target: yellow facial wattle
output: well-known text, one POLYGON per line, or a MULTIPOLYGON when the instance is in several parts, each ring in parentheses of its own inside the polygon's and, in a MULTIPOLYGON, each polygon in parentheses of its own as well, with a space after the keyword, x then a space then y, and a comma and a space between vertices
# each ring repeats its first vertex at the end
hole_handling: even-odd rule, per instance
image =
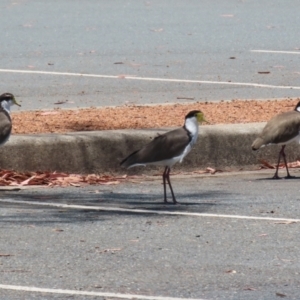
POLYGON ((21 106, 16 100, 14 96, 13 99, 13 104, 18 105, 16 106, 21 106))
POLYGON ((202 114, 202 112, 198 112, 196 118, 197 116, 197 120, 200 124, 204 122, 210 123, 205 119, 203 112, 202 114))

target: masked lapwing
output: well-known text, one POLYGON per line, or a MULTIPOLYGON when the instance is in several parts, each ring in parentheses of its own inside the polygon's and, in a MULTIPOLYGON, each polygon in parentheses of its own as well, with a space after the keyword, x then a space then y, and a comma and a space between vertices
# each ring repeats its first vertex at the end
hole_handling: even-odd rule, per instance
POLYGON ((281 149, 279 153, 277 165, 275 173, 273 177, 275 179, 279 179, 278 172, 281 156, 282 156, 284 161, 287 173, 287 179, 292 177, 289 172, 287 164, 286 156, 284 151, 286 145, 294 141, 300 142, 300 100, 294 110, 278 114, 268 121, 262 132, 254 141, 252 145, 252 150, 257 150, 262 147, 270 144, 274 144, 281 145, 281 149))
POLYGON ((12 123, 10 115, 10 107, 15 104, 16 105, 20 106, 15 99, 15 97, 10 93, 5 93, 1 95, 0 96, 0 145, 2 145, 7 142, 10 136, 12 127, 12 123))
POLYGON ((166 186, 166 181, 169 185, 174 204, 177 203, 170 180, 170 169, 175 163, 179 162, 181 163, 183 159, 190 151, 197 139, 198 135, 198 123, 207 122, 202 112, 198 110, 192 110, 186 116, 184 126, 156 137, 148 144, 139 150, 130 155, 121 162, 122 167, 130 168, 135 166, 158 165, 166 166, 162 176, 163 180, 164 194, 164 202, 167 203, 166 186))

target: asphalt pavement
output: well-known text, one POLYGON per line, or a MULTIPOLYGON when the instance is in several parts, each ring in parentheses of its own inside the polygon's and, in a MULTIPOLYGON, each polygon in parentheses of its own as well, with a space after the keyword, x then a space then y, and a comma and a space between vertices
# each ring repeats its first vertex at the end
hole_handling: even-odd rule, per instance
MULTIPOLYGON (((1 191, 0 230, 0 299, 131 299, 176 300, 195 299, 299 299, 299 245, 298 192, 299 170, 291 170, 297 178, 289 180, 270 180, 273 171, 228 173, 206 176, 174 176, 171 180, 180 205, 164 205, 160 177, 142 177, 114 186, 90 186, 83 188, 37 188, 25 190, 1 191)), ((0 89, 4 92, 12 92, 25 110, 135 104, 243 99, 267 99, 299 96, 299 44, 297 39, 300 20, 297 1, 213 1, 92 1, 10 1, 1 1, 0 89)), ((56 168, 72 161, 67 165, 86 171, 107 169, 111 158, 106 156, 102 165, 98 165, 96 151, 115 154, 98 137, 99 132, 79 135, 49 136, 29 136, 15 136, 1 151, 1 167, 12 162, 6 158, 15 156, 13 169, 26 169, 27 159, 34 162, 33 168, 50 165, 45 158, 51 155, 61 159, 49 163, 56 168)), ((216 128, 208 128, 201 133, 208 142, 207 147, 195 148, 183 169, 196 159, 198 166, 228 166, 233 160, 240 167, 256 159, 248 153, 249 143, 260 124, 256 128, 233 127, 212 135, 216 128), (228 143, 238 152, 224 152, 228 143), (209 162, 205 154, 211 154, 209 162)), ((115 136, 135 141, 130 134, 122 132, 115 136)), ((141 143, 153 133, 148 132, 137 141, 141 143)), ((132 147, 127 143, 117 154, 132 147)), ((290 158, 297 157, 296 147, 290 158)))
POLYGON ((1 2, 1 26, 3 33, 0 37, 0 90, 15 93, 22 104, 22 110, 35 109, 50 109, 56 107, 78 107, 175 102, 204 101, 216 101, 224 99, 242 99, 299 97, 299 42, 297 38, 300 21, 298 10, 299 3, 295 0, 287 2, 277 0, 255 1, 204 0, 174 1, 131 1, 127 0, 101 1, 88 0, 83 2, 78 0, 50 1, 13 1, 6 0, 1 2), (97 77, 87 77, 80 74, 94 75, 97 77), (17 73, 25 71, 30 73, 17 73))
POLYGON ((89 186, 85 188, 73 188, 35 189, 2 192, 0 216, 1 223, 0 276, 0 291, 2 299, 87 299, 100 299, 104 297, 59 294, 58 289, 85 292, 126 294, 139 299, 141 295, 153 297, 168 297, 204 299, 276 299, 282 295, 287 299, 299 299, 299 275, 299 195, 298 190, 300 174, 297 170, 292 172, 297 178, 289 180, 270 180, 272 172, 243 172, 204 176, 172 176, 173 187, 180 205, 164 204, 160 177, 143 177, 115 186, 89 186), (50 293, 24 292, 25 287, 47 288, 52 289, 50 293), (1 285, 19 286, 20 291, 4 290, 1 285), (19 204, 9 202, 26 201, 19 204), (59 204, 65 207, 54 207, 59 204))

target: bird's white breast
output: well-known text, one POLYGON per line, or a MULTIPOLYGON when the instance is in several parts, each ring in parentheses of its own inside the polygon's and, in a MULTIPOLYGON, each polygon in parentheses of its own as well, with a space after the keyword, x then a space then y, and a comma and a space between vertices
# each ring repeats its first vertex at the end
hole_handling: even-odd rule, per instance
POLYGON ((192 138, 189 145, 192 146, 196 143, 198 137, 199 127, 198 122, 196 118, 197 117, 192 117, 194 118, 190 118, 186 119, 185 124, 186 129, 189 131, 192 138))
POLYGON ((1 104, 2 108, 9 114, 10 114, 10 108, 11 104, 10 103, 6 101, 2 101, 1 104))

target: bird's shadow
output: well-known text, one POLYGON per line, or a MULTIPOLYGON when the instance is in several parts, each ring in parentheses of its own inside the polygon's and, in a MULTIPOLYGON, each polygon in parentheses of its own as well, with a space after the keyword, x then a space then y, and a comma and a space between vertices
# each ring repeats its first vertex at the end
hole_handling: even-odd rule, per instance
POLYGON ((227 205, 221 202, 224 198, 224 191, 205 191, 185 194, 181 193, 176 193, 178 204, 173 204, 172 199, 168 199, 169 203, 164 203, 161 193, 153 194, 108 192, 94 193, 75 190, 77 192, 61 191, 50 192, 37 191, 33 194, 25 191, 5 193, 0 199, 11 199, 17 201, 22 201, 22 203, 15 203, 3 202, 0 204, 3 209, 12 209, 11 213, 1 216, 0 221, 2 223, 10 222, 14 223, 46 225, 56 223, 76 223, 102 221, 113 218, 117 218, 125 215, 129 215, 135 218, 148 216, 157 217, 161 217, 155 214, 155 211, 180 212, 192 212, 203 213, 209 211, 216 205, 227 205), (65 204, 70 205, 70 208, 66 207, 43 206, 38 203, 46 203, 65 204), (26 204, 26 201, 31 202, 37 202, 36 205, 26 204), (74 205, 80 205, 85 207, 79 208, 71 207, 74 205), (103 206, 106 210, 100 210, 103 206), (99 210, 95 210, 98 206, 99 210), (116 210, 120 207, 120 211, 116 210), (129 209, 124 211, 121 209, 129 209))
POLYGON ((277 178, 270 177, 262 178, 258 178, 254 180, 259 181, 275 181, 273 182, 280 181, 284 181, 295 180, 299 180, 300 178, 300 177, 294 176, 289 177, 285 176, 284 176, 277 178))

